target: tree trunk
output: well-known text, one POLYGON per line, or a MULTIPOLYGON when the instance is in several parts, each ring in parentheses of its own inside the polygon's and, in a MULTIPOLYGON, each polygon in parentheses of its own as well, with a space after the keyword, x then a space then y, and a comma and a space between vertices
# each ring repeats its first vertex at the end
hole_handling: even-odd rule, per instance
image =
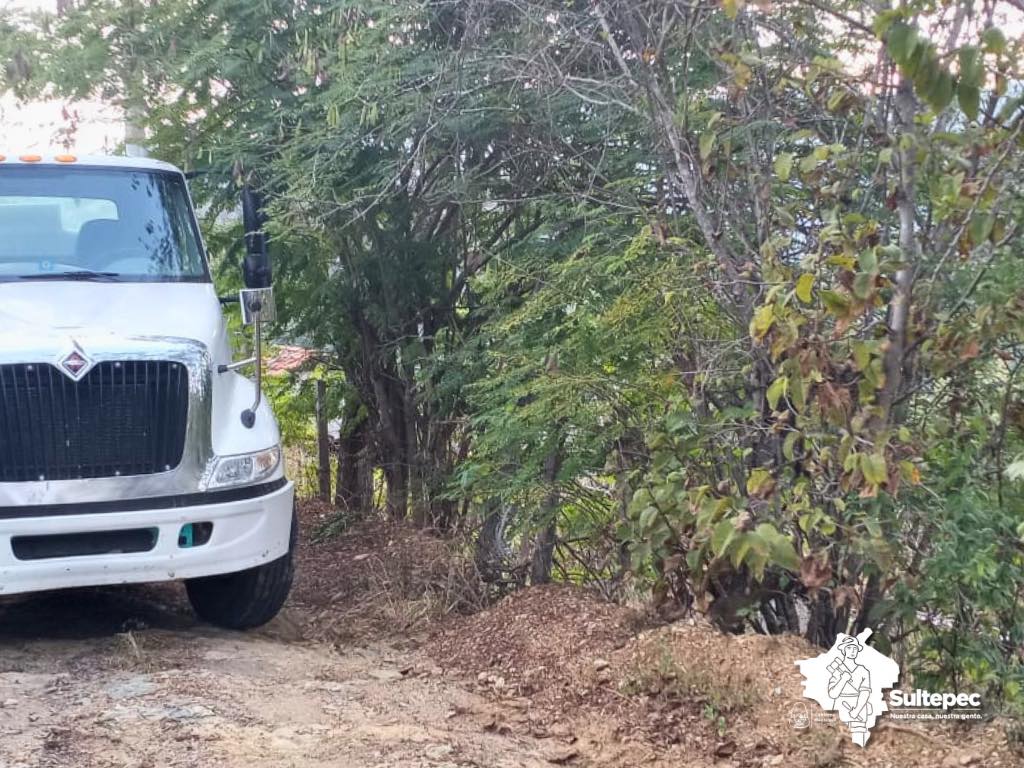
POLYGON ((331 491, 330 452, 326 398, 326 383, 322 378, 316 381, 316 413, 318 456, 318 469, 319 495, 320 499, 326 502, 330 501, 331 491))
MULTIPOLYGON (((915 271, 920 259, 920 249, 917 236, 916 217, 916 158, 917 146, 915 142, 903 141, 899 153, 899 184, 897 188, 897 209, 899 220, 899 244, 903 265, 895 275, 893 296, 890 301, 887 322, 889 333, 884 359, 885 383, 878 397, 881 414, 874 422, 880 432, 892 423, 892 410, 901 391, 908 343, 908 332, 915 271)), ((897 121, 901 138, 912 136, 916 130, 917 102, 914 95, 912 82, 904 75, 898 85, 895 100, 897 121)))
POLYGON ((373 507, 373 487, 372 472, 367 455, 368 449, 367 443, 368 433, 366 419, 354 424, 354 420, 360 417, 357 409, 350 409, 351 415, 347 414, 342 433, 339 440, 338 451, 337 486, 335 501, 336 506, 343 508, 358 516, 362 516, 373 507))
POLYGON ((387 499, 386 503, 388 515, 393 519, 399 521, 404 520, 408 513, 408 467, 403 457, 389 457, 393 459, 382 466, 387 486, 387 499))
POLYGON ((556 522, 553 520, 536 536, 531 568, 531 585, 550 583, 552 574, 554 557, 554 551, 557 535, 556 522))
POLYGON ((387 498, 386 505, 389 516, 396 520, 404 520, 408 515, 409 469, 408 443, 406 438, 405 391, 393 369, 382 367, 374 373, 372 380, 376 410, 379 418, 380 463, 387 486, 387 498))
MULTIPOLYGON (((466 517, 468 506, 460 512, 459 505, 455 498, 441 498, 431 501, 434 508, 434 524, 437 530, 443 532, 452 532, 461 519, 466 517)), ((468 456, 471 443, 468 431, 458 440, 458 447, 451 459, 447 459, 442 471, 446 477, 451 475, 455 469, 461 466, 468 456)), ((442 446, 441 450, 447 450, 454 438, 455 429, 449 426, 439 440, 442 446)))
POLYGON ((356 498, 358 509, 365 514, 373 511, 376 507, 374 463, 371 450, 372 446, 368 423, 364 421, 358 428, 355 453, 356 475, 357 481, 355 486, 357 490, 356 498))
POLYGON ((140 99, 132 99, 125 104, 125 154, 130 157, 148 157, 148 151, 146 147, 146 133, 143 124, 146 112, 145 108, 140 99))
POLYGON ((553 568, 554 552, 557 536, 557 514, 560 496, 556 482, 561 463, 561 447, 559 446, 545 459, 544 478, 550 488, 542 508, 543 517, 547 522, 543 530, 537 535, 531 564, 531 584, 542 584, 550 582, 553 568))
POLYGON ((404 393, 404 408, 408 487, 411 507, 410 513, 416 526, 420 528, 429 528, 433 523, 429 499, 425 482, 425 469, 429 459, 425 454, 429 448, 422 443, 418 427, 418 410, 416 400, 415 385, 411 380, 406 385, 404 393))
MULTIPOLYGON (((629 508, 633 492, 629 482, 629 475, 631 468, 631 463, 624 449, 625 438, 621 438, 617 441, 616 452, 616 467, 615 482, 613 494, 617 502, 619 523, 625 527, 629 525, 629 508)), ((632 567, 629 545, 624 539, 619 545, 618 557, 619 567, 613 578, 615 584, 621 583, 632 567)))
MULTIPOLYGON (((124 151, 128 157, 148 157, 146 131, 144 125, 147 114, 146 99, 146 85, 143 80, 142 67, 138 57, 130 56, 120 72, 122 91, 125 95, 121 106, 124 112, 124 151)), ((137 27, 136 15, 140 10, 134 1, 125 5, 130 12, 126 22, 127 31, 134 32, 137 27)))
POLYGON ((491 584, 501 582, 510 568, 508 545, 505 535, 506 515, 499 499, 489 499, 485 504, 484 520, 476 542, 474 553, 474 563, 481 580, 485 583, 491 584))
POLYGON ((336 485, 335 506, 350 511, 355 511, 358 491, 357 457, 355 454, 352 436, 343 434, 339 440, 336 485))

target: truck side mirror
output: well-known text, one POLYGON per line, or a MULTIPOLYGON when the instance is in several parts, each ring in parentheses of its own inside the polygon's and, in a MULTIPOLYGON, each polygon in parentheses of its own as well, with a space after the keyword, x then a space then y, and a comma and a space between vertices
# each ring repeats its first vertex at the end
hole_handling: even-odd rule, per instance
POLYGON ((239 296, 244 324, 254 326, 254 356, 250 361, 255 367, 255 403, 240 414, 244 426, 251 429, 256 421, 256 415, 262 399, 262 325, 275 320, 276 310, 273 299, 272 271, 266 235, 263 229, 264 219, 260 195, 247 184, 242 189, 243 222, 246 253, 243 264, 243 275, 245 286, 239 296))
POLYGON ((260 196, 248 184, 243 187, 242 196, 243 219, 246 253, 243 264, 243 275, 245 286, 251 289, 269 288, 272 284, 272 270, 266 235, 263 229, 264 220, 260 196))

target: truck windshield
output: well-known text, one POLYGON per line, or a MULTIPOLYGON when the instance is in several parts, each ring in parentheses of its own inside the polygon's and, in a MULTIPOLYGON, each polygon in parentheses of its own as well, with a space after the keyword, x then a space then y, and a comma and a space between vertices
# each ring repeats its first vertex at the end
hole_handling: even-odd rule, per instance
POLYGON ((95 279, 132 282, 201 282, 210 280, 183 179, 177 174, 155 171, 55 167, 51 166, 0 167, 0 281, 25 280, 72 280, 95 279))

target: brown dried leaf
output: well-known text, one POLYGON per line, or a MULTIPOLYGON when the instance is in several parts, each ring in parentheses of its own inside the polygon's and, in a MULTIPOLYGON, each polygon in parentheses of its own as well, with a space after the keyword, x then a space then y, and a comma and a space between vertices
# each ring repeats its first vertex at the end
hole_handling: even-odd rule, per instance
POLYGON ((837 588, 833 591, 833 601, 836 609, 840 609, 848 604, 855 605, 860 605, 860 597, 855 588, 848 585, 844 585, 837 588))
POLYGON ((832 570, 826 556, 811 555, 803 558, 800 569, 800 578, 802 583, 811 590, 812 594, 827 584, 832 577, 832 570))
POLYGON ((962 361, 970 360, 978 357, 980 350, 977 338, 972 338, 962 347, 958 357, 962 361))

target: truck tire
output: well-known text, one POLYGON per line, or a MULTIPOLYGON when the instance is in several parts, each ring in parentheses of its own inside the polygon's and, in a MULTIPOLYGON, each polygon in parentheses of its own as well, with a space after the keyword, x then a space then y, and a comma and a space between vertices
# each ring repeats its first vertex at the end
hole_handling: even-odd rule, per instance
POLYGON ((233 630, 246 630, 259 627, 269 622, 279 613, 288 597, 294 577, 294 555, 297 543, 298 525, 293 513, 289 549, 286 555, 274 561, 240 572, 186 580, 186 590, 193 609, 200 618, 214 625, 233 630))

